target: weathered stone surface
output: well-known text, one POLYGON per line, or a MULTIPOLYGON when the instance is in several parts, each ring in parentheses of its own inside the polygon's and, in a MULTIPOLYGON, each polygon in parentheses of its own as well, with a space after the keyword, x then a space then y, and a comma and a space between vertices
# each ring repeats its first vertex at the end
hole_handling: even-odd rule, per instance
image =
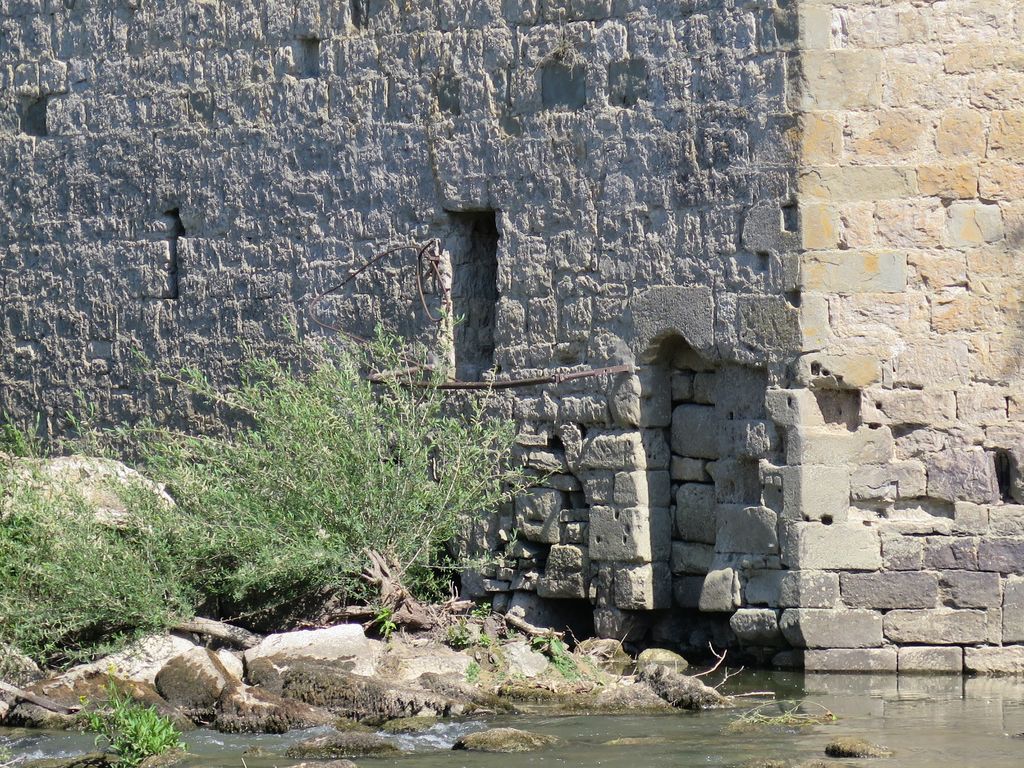
POLYGON ((620 567, 615 573, 614 593, 615 607, 625 610, 652 610, 668 608, 672 603, 671 572, 667 563, 658 563, 620 567))
POLYGON ((900 608, 935 608, 938 601, 938 579, 934 574, 907 572, 885 572, 887 573, 864 574, 845 573, 840 576, 842 600, 848 607, 859 608, 887 609, 900 608))
POLYGON ((808 672, 860 672, 893 673, 897 672, 897 650, 892 648, 848 649, 837 648, 826 650, 808 650, 803 653, 804 669, 808 672))
POLYGON ((324 629, 305 630, 269 635, 259 644, 245 652, 245 664, 248 669, 258 659, 273 657, 288 659, 303 659, 339 662, 354 674, 372 675, 385 645, 379 641, 366 638, 361 626, 357 624, 344 624, 324 629))
POLYGON ((241 683, 240 676, 229 671, 217 655, 205 648, 195 648, 174 658, 165 665, 156 676, 155 683, 158 692, 173 706, 178 707, 195 717, 202 717, 211 713, 226 685, 241 683))
POLYGON ((1024 573, 1024 538, 1019 539, 982 539, 978 544, 978 566, 981 570, 997 572, 1007 574, 1019 574, 1024 573))
POLYGON ((1024 643, 1024 577, 1012 576, 1007 578, 1003 586, 1002 615, 1003 619, 1002 638, 1003 643, 1024 643))
POLYGON ((738 575, 734 569, 730 567, 711 570, 704 579, 700 592, 698 605, 701 611, 710 612, 730 612, 741 606, 741 587, 738 575))
POLYGON ((819 523, 804 523, 783 521, 781 542, 783 562, 791 568, 818 570, 878 570, 882 565, 880 537, 877 531, 859 524, 845 524, 823 525, 819 523))
POLYGON ((898 657, 898 671, 902 674, 961 674, 964 668, 963 655, 963 649, 956 647, 919 647, 908 646, 899 648, 898 657))
POLYGON ((882 645, 882 615, 874 611, 863 610, 787 609, 782 614, 780 621, 781 630, 787 641, 795 647, 806 648, 870 648, 882 645))
POLYGON ((556 598, 579 599, 585 598, 587 594, 587 575, 589 571, 589 555, 586 547, 555 545, 550 550, 543 574, 537 584, 537 594, 544 598, 556 598))
POLYGON ((840 594, 840 574, 824 571, 786 571, 780 583, 779 606, 786 608, 832 608, 838 605, 840 594))
POLYGON ((693 405, 680 405, 675 408, 672 415, 672 434, 671 445, 673 453, 684 457, 710 459, 717 459, 719 455, 717 423, 715 417, 715 409, 709 406, 693 405))
POLYGON ((708 484, 683 483, 677 492, 674 524, 676 536, 684 541, 714 544, 717 530, 715 486, 708 484))
POLYGON ((386 757, 400 754, 400 750, 394 744, 375 734, 352 731, 322 735, 296 743, 287 748, 286 756, 295 759, 307 759, 332 760, 350 757, 386 757))
POLYGON ((883 746, 877 745, 860 738, 848 737, 843 737, 831 740, 825 747, 825 754, 830 757, 843 758, 883 758, 893 756, 893 751, 883 746))
POLYGON ((998 498, 999 493, 992 456, 980 450, 949 450, 936 454, 930 458, 927 468, 928 476, 928 493, 933 497, 950 501, 968 501, 978 503, 991 502, 998 498))
POLYGON ((648 648, 643 651, 637 656, 636 663, 636 668, 639 670, 651 666, 663 666, 675 672, 682 672, 690 667, 686 659, 680 655, 667 649, 659 648, 648 648))
POLYGON ((280 733, 330 724, 337 718, 325 709, 278 695, 257 687, 252 687, 237 683, 229 683, 223 690, 217 703, 216 714, 213 724, 218 731, 229 733, 280 733))
MULTIPOLYGON (((1002 603, 1001 579, 998 574, 966 571, 946 571, 939 574, 940 586, 943 602, 951 608, 998 608, 1002 603)), ((898 606, 902 607, 916 607, 914 606, 898 606)))
POLYGON ((560 741, 556 737, 510 728, 497 728, 472 733, 459 737, 454 744, 453 749, 462 750, 501 753, 513 753, 533 751, 556 744, 560 741))
POLYGON ((779 627, 778 614, 775 610, 767 609, 740 609, 735 612, 730 620, 730 626, 740 642, 745 645, 773 647, 783 644, 783 637, 779 627))
POLYGON ((597 561, 617 561, 637 564, 668 560, 670 556, 671 532, 671 516, 668 509, 656 509, 640 508, 620 509, 608 507, 593 507, 591 511, 589 530, 588 549, 590 559, 597 561))
POLYGON ((964 667, 966 671, 976 674, 985 675, 1024 675, 1024 646, 1011 646, 1002 648, 984 647, 973 648, 969 647, 964 649, 964 667))
POLYGON ((704 575, 709 571, 715 554, 715 549, 712 545, 674 541, 672 547, 670 565, 673 574, 697 574, 704 575))
POLYGON ((937 645, 957 645, 998 641, 999 627, 992 628, 989 614, 982 610, 935 609, 931 610, 893 610, 884 616, 884 636, 892 642, 937 645))
POLYGON ((745 507, 738 505, 719 505, 716 512, 717 522, 716 551, 722 553, 739 553, 778 554, 777 514, 769 509, 762 507, 745 507))

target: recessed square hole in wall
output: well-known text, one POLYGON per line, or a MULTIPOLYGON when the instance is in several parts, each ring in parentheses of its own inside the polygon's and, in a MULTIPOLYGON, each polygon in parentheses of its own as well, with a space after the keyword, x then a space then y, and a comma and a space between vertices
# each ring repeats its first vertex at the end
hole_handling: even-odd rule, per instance
POLYGON ((21 132, 27 135, 41 137, 48 136, 47 116, 48 96, 44 95, 40 97, 23 97, 19 100, 18 111, 21 132))
POLYGON ((495 211, 450 213, 453 227, 445 245, 452 258, 452 310, 456 320, 454 331, 454 346, 456 378, 466 381, 476 381, 494 365, 496 304, 498 299, 497 280, 497 252, 500 235, 497 228, 495 211))
POLYGON ((441 111, 454 116, 461 116, 461 94, 460 81, 456 78, 450 75, 441 78, 438 82, 437 91, 438 106, 441 111))
POLYGON ((647 62, 642 59, 625 59, 610 63, 609 69, 608 92, 609 104, 613 106, 632 107, 640 101, 648 98, 648 69, 647 62))
POLYGON ((320 77, 320 57, 321 41, 317 38, 310 37, 299 39, 294 47, 295 63, 298 77, 306 79, 320 77))
POLYGON ((369 23, 368 12, 368 0, 350 0, 350 13, 352 25, 357 28, 363 29, 368 27, 369 23))
POLYGON ((784 232, 794 233, 798 231, 799 225, 798 207, 796 203, 789 203, 781 206, 782 222, 782 228, 784 232))
POLYGON ((162 298, 179 299, 179 239, 186 233, 178 207, 165 211, 164 216, 165 230, 168 236, 168 242, 169 262, 167 266, 167 287, 162 298))
POLYGON ((542 104, 548 108, 563 107, 573 109, 580 108, 586 105, 586 67, 581 64, 568 64, 557 60, 546 62, 541 71, 542 104))

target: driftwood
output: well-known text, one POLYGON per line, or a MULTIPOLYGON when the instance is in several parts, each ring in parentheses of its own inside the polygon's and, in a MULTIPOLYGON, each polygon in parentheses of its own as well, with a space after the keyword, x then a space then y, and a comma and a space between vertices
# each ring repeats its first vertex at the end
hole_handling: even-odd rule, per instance
POLYGON ((367 550, 366 555, 369 562, 362 572, 363 579, 379 591, 381 605, 391 611, 390 620, 396 625, 415 630, 424 630, 431 629, 439 623, 435 611, 415 598, 401 583, 400 578, 394 575, 399 569, 397 565, 375 550, 367 550))
POLYGON ((68 715, 74 714, 80 711, 81 707, 68 707, 60 704, 46 697, 35 694, 6 683, 0 680, 0 691, 14 696, 14 697, 36 705, 44 709, 61 714, 68 715))
POLYGON ((564 633, 549 629, 545 629, 537 627, 514 615, 505 614, 503 618, 507 625, 531 637, 553 637, 564 638, 564 633))
POLYGON ((171 628, 176 631, 207 635, 214 638, 228 642, 244 649, 255 647, 262 639, 260 636, 239 627, 215 620, 197 617, 189 621, 180 622, 171 628))

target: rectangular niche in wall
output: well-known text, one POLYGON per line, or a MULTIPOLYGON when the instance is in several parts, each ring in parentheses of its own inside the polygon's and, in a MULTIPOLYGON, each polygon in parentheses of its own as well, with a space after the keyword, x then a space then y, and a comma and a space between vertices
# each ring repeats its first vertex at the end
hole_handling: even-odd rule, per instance
POLYGON ((445 246, 452 258, 452 308, 456 322, 454 333, 455 374, 459 380, 476 381, 494 365, 496 303, 498 298, 497 281, 497 252, 499 236, 495 211, 450 213, 453 226, 445 246))

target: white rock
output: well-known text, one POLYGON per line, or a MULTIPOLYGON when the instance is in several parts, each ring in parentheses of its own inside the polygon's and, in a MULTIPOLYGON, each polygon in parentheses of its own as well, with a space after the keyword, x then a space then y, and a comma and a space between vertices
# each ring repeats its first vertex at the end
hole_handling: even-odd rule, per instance
POLYGON ((549 665, 548 657, 532 649, 526 642, 514 642, 501 647, 508 666, 509 675, 520 675, 525 678, 533 678, 543 673, 549 665))
POLYGON ((171 635, 155 635, 138 640, 123 650, 86 665, 75 667, 65 675, 73 679, 93 672, 106 673, 112 669, 117 678, 153 685, 158 673, 168 661, 197 647, 195 644, 183 638, 171 635))
POLYGON ((349 661, 353 663, 352 673, 369 676, 374 674, 385 644, 367 638, 359 624, 346 624, 323 629, 305 630, 269 635, 255 647, 245 651, 244 658, 247 665, 260 658, 276 656, 287 658, 305 658, 329 661, 349 661))
POLYGON ((445 675, 452 674, 463 677, 472 661, 471 657, 465 653, 434 643, 393 640, 378 664, 378 673, 391 682, 412 682, 427 672, 445 675))

